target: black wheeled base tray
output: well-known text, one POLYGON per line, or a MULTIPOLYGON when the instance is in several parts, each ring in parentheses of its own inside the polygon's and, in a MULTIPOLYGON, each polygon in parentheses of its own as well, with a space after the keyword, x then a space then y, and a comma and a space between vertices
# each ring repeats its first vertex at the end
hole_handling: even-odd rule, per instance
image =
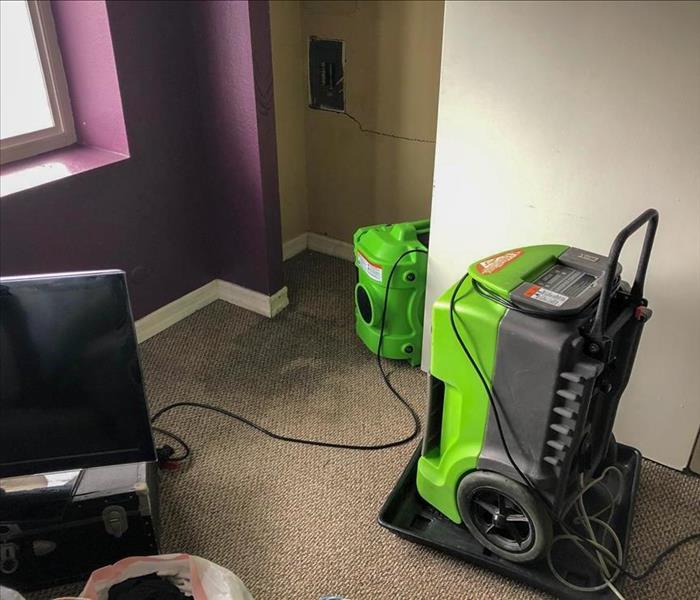
MULTIPOLYGON (((464 526, 455 524, 425 502, 418 494, 415 484, 418 461, 421 449, 419 445, 381 510, 378 520, 380 525, 409 540, 435 548, 545 591, 563 599, 611 599, 616 597, 607 588, 596 593, 575 591, 558 581, 551 572, 545 560, 523 564, 514 563, 503 559, 490 552, 474 539, 464 526)), ((632 447, 618 444, 616 465, 624 475, 621 500, 611 522, 623 545, 623 552, 626 557, 634 510, 634 502, 638 487, 641 458, 639 451, 632 447)), ((596 566, 586 559, 567 542, 561 542, 559 550, 553 555, 557 569, 566 579, 584 587, 601 583, 596 566)), ((593 512, 607 500, 602 493, 597 499, 591 490, 587 495, 586 507, 593 512)))

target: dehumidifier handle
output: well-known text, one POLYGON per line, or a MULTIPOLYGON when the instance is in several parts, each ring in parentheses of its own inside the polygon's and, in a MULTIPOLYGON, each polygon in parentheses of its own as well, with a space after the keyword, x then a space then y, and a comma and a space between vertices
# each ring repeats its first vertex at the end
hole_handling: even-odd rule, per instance
POLYGON ((648 209, 619 232, 612 244, 609 255, 608 264, 600 297, 594 321, 590 331, 590 337, 596 339, 602 339, 611 301, 611 293, 614 283, 616 269, 622 249, 628 238, 645 224, 648 224, 644 241, 640 255, 635 278, 631 293, 632 299, 641 302, 648 264, 656 231, 658 225, 659 215, 658 211, 654 209, 648 209))

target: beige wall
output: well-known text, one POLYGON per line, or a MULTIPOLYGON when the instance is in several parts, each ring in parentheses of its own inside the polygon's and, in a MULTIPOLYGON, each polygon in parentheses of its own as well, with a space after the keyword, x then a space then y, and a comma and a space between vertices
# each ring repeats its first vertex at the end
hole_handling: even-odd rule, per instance
MULTIPOLYGON (((700 421, 700 323, 696 316, 700 286, 700 3, 644 2, 549 3, 545 2, 448 2, 446 8, 431 236, 426 307, 464 272, 470 262, 504 249, 539 243, 564 243, 607 255, 614 234, 646 208, 655 206, 661 214, 645 290, 654 314, 644 330, 632 378, 620 404, 615 430, 618 440, 639 447, 645 456, 679 469, 687 466, 700 421)), ((633 278, 641 235, 632 238, 622 256, 624 278, 633 278)))
POLYGON ((354 229, 367 224, 423 218, 429 216, 435 143, 399 140, 360 131, 358 125, 342 114, 309 109, 306 79, 307 41, 310 35, 344 40, 346 54, 345 75, 346 109, 367 128, 406 137, 435 140, 442 31, 443 2, 354 2, 350 1, 292 2, 272 1, 271 5, 275 96, 284 242, 295 236, 302 219, 292 220, 302 212, 300 192, 305 185, 308 208, 308 230, 350 242, 354 229), (306 181, 302 184, 298 168, 303 159, 306 164, 306 181), (305 157, 299 157, 301 131, 304 127, 305 157))
POLYGON ((307 104, 306 67, 306 47, 302 36, 301 5, 299 1, 271 1, 270 6, 270 15, 273 62, 274 94, 277 140, 279 190, 283 241, 287 241, 307 231, 309 227, 306 176, 306 157, 304 111, 307 104))

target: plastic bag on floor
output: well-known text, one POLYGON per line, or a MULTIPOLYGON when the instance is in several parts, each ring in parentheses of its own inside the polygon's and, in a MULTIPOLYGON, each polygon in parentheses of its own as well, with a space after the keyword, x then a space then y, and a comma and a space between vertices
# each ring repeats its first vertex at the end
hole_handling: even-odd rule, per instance
POLYGON ((58 600, 108 600, 109 588, 126 580, 155 573, 169 580, 187 595, 191 595, 194 600, 253 600, 252 596, 240 579, 230 571, 200 557, 186 554, 173 554, 156 556, 126 558, 112 565, 101 568, 93 572, 78 599, 63 598, 58 600))
POLYGON ((18 592, 12 589, 0 585, 0 600, 25 600, 23 596, 18 592))

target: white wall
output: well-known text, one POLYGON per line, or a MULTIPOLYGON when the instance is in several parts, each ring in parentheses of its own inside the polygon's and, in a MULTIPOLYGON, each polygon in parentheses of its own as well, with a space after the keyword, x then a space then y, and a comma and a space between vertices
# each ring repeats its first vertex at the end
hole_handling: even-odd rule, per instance
MULTIPOLYGON (((644 333, 632 379, 620 406, 615 432, 619 440, 639 447, 645 456, 679 469, 687 465, 700 419, 700 3, 505 3, 447 2, 445 13, 429 267, 427 306, 477 259, 503 249, 545 242, 571 244, 606 255, 615 233, 645 208, 657 207, 662 215, 645 291, 655 312, 644 333)), ((622 257, 626 275, 632 278, 639 244, 636 238, 622 257)))

